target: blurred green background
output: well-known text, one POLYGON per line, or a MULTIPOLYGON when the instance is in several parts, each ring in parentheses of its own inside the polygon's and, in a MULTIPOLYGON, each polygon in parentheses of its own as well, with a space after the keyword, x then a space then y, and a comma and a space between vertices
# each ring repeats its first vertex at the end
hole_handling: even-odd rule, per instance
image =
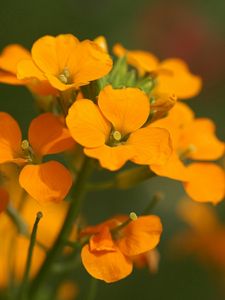
MULTIPOLYGON (((19 43, 30 49, 33 42, 38 38, 46 34, 55 35, 62 33, 72 33, 81 39, 87 38, 91 39, 103 34, 111 47, 116 42, 121 42, 126 48, 150 50, 162 59, 168 57, 181 57, 189 63, 191 70, 203 77, 204 85, 202 93, 197 97, 189 102, 196 112, 196 116, 204 116, 212 118, 216 122, 218 136, 223 140, 225 136, 224 125, 225 97, 225 0, 191 0, 187 1, 147 0, 31 0, 0 0, 0 49, 11 43, 19 43)), ((154 211, 162 217, 164 228, 162 240, 160 245, 161 259, 159 273, 151 276, 147 270, 135 271, 130 277, 120 282, 108 285, 100 282, 96 299, 148 299, 157 300, 161 299, 182 300, 190 299, 219 300, 224 298, 213 275, 205 271, 203 267, 192 259, 175 260, 169 253, 168 248, 169 241, 183 225, 176 216, 176 205, 183 193, 181 186, 173 181, 162 179, 153 179, 151 182, 147 182, 129 192, 99 192, 92 195, 86 200, 85 214, 92 224, 101 221, 115 213, 128 213, 132 211, 141 212, 156 191, 163 191, 166 196, 154 211)), ((0 110, 9 112, 18 120, 25 133, 30 121, 37 113, 30 95, 26 88, 0 85, 0 110)), ((74 276, 81 290, 80 299, 85 299, 85 293, 88 288, 89 278, 83 270, 74 276)), ((225 216, 225 207, 223 203, 216 208, 221 215, 225 216)))

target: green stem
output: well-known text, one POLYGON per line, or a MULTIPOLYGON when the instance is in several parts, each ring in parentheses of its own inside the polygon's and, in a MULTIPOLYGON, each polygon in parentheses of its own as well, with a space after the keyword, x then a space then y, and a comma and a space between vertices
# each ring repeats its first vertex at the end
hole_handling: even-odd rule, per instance
POLYGON ((87 300, 93 300, 95 299, 97 294, 98 280, 94 278, 91 278, 90 282, 89 291, 87 296, 87 300))
POLYGON ((27 294, 27 290, 29 278, 29 275, 32 261, 32 257, 35 244, 36 240, 37 231, 39 222, 43 215, 41 212, 38 212, 36 218, 33 228, 30 240, 30 244, 29 246, 27 258, 24 275, 23 278, 19 292, 19 296, 18 299, 23 300, 28 299, 27 294))
POLYGON ((85 194, 85 186, 87 180, 91 174, 92 170, 92 160, 88 158, 85 158, 83 165, 80 171, 76 182, 72 191, 72 196, 73 200, 70 206, 62 228, 53 246, 49 251, 43 264, 39 272, 34 280, 30 290, 30 294, 32 299, 36 299, 38 293, 45 281, 49 276, 53 265, 56 259, 59 255, 64 247, 65 243, 68 239, 71 229, 75 221, 79 215, 85 194))

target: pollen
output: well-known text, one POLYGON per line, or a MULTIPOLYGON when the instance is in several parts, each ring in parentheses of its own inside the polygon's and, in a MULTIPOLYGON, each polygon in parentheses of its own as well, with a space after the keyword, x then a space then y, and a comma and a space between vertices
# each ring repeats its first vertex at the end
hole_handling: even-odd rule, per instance
POLYGON ((118 142, 121 141, 122 137, 121 133, 118 131, 114 131, 112 135, 114 139, 114 140, 118 142))

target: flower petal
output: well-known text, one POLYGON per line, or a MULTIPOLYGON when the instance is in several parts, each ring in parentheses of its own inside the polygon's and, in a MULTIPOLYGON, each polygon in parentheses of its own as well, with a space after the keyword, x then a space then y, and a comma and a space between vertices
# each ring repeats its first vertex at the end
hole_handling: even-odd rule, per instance
POLYGON ((35 78, 41 81, 46 81, 46 78, 39 68, 36 65, 33 61, 32 59, 24 59, 19 62, 17 66, 17 78, 20 80, 24 79, 28 79, 35 78))
POLYGON ((112 67, 112 61, 109 55, 98 45, 94 42, 87 40, 80 42, 77 48, 78 56, 79 59, 73 63, 74 55, 71 59, 69 68, 71 68, 71 72, 73 75, 73 81, 77 87, 88 84, 89 82, 100 78, 108 74, 112 67))
POLYGON ((97 148, 86 148, 85 147, 84 152, 87 156, 98 159, 102 167, 110 170, 113 171, 120 169, 127 161, 133 157, 135 153, 133 147, 129 145, 124 145, 113 147, 111 147, 107 145, 104 145, 97 148))
POLYGON ((121 44, 115 44, 113 48, 113 52, 119 57, 127 55, 127 59, 128 63, 136 68, 141 76, 142 76, 147 72, 151 73, 149 72, 155 71, 158 66, 158 59, 151 53, 146 51, 134 50, 127 50, 120 45, 121 44))
POLYGON ((134 256, 148 251, 156 247, 159 242, 162 229, 162 225, 160 219, 156 216, 152 215, 150 216, 142 216, 138 218, 134 221, 132 221, 122 230, 121 235, 122 233, 122 238, 118 239, 117 244, 122 253, 127 256, 134 256))
POLYGON ((28 165, 23 168, 20 174, 19 179, 20 185, 36 200, 41 203, 46 203, 44 202, 51 201, 58 202, 63 200, 69 191, 72 184, 72 178, 70 172, 61 164, 55 161, 51 161, 38 165, 28 165))
POLYGON ((215 134, 215 126, 213 122, 209 119, 205 119, 201 118, 202 119, 196 119, 192 122, 188 126, 184 128, 181 134, 179 145, 181 149, 186 149, 193 145, 194 149, 187 153, 187 157, 192 159, 201 160, 215 160, 219 158, 223 155, 225 147, 224 143, 218 140, 215 134))
POLYGON ((81 254, 82 263, 89 274, 95 278, 102 280, 109 283, 118 281, 128 276, 132 271, 133 266, 131 261, 122 254, 118 248, 116 251, 110 252, 106 251, 96 252, 95 251, 91 252, 89 245, 85 245, 82 249, 81 254))
POLYGON ((202 85, 202 81, 200 77, 195 75, 191 74, 186 64, 183 60, 179 59, 167 59, 162 62, 159 67, 159 73, 157 79, 157 83, 156 90, 166 93, 175 93, 179 98, 183 99, 190 98, 196 96, 200 92, 202 85), (165 71, 160 72, 160 69, 165 71))
POLYGON ((15 161, 16 163, 16 160, 19 156, 21 152, 21 148, 20 148, 22 140, 22 137, 20 129, 18 124, 9 114, 4 112, 0 112, 0 150, 1 148, 0 155, 0 163, 15 161))
POLYGON ((73 104, 69 110, 68 117, 67 115, 66 122, 72 136, 77 142, 86 147, 97 147, 103 145, 109 137, 110 129, 111 129, 109 124, 102 115, 100 111, 97 106, 91 100, 84 99, 77 101, 73 104))
POLYGON ((15 74, 16 74, 17 70, 17 64, 23 59, 29 59, 31 56, 28 50, 27 50, 20 45, 18 44, 11 44, 4 48, 0 56, 0 69, 1 69, 10 73, 15 74))
POLYGON ((23 85, 26 83, 23 81, 16 78, 18 77, 14 74, 8 72, 2 71, 0 71, 0 82, 3 83, 14 85, 23 85))
POLYGON ((215 164, 209 163, 194 163, 188 166, 190 181, 184 183, 185 190, 190 197, 194 200, 200 202, 211 202, 215 204, 223 200, 225 193, 225 173, 220 167, 215 164))
POLYGON ((90 251, 116 251, 116 248, 114 243, 108 226, 104 226, 99 233, 96 234, 91 237, 89 243, 90 247, 90 251))
POLYGON ((138 129, 145 123, 149 115, 150 111, 150 107, 149 100, 146 94, 137 88, 113 89, 109 84, 101 91, 99 95, 98 104, 104 116, 112 123, 113 127, 121 133, 125 135, 138 129))
POLYGON ((187 168, 179 158, 175 151, 173 151, 172 155, 171 155, 166 163, 162 165, 151 165, 150 168, 153 172, 160 176, 162 176, 177 180, 183 181, 187 181, 189 178, 189 173, 187 168))
POLYGON ((132 146, 135 151, 135 157, 132 158, 132 161, 138 164, 151 165, 151 164, 162 165, 168 160, 172 152, 172 148, 171 143, 170 136, 167 130, 161 128, 157 128, 149 126, 139 129, 136 132, 132 133, 127 141, 127 144, 132 146))
POLYGON ((30 125, 29 129, 28 138, 29 136, 29 141, 35 153, 41 155, 41 156, 49 154, 53 154, 65 151, 73 147, 75 143, 70 134, 68 129, 64 125, 62 120, 58 117, 50 113, 44 113, 33 119, 30 125))

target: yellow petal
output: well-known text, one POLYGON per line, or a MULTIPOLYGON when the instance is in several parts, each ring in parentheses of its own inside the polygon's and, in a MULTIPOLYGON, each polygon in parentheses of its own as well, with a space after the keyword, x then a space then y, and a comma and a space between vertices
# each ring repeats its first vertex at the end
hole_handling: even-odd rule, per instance
POLYGON ((142 216, 138 218, 134 221, 131 221, 122 231, 122 238, 118 239, 117 244, 122 253, 123 253, 127 256, 134 256, 148 251, 156 247, 159 242, 162 231, 162 225, 159 217, 151 215, 152 216, 142 216))
POLYGON ((23 168, 20 174, 19 179, 20 184, 27 192, 29 194, 36 200, 40 203, 44 203, 48 201, 58 202, 63 200, 69 191, 72 184, 72 178, 70 172, 61 164, 55 161, 51 161, 38 165, 28 165, 23 168))
POLYGON ((66 119, 66 122, 71 134, 75 141, 86 147, 96 147, 100 146, 104 144, 108 138, 111 129, 109 124, 102 115, 97 105, 95 105, 91 100, 85 99, 77 101, 73 104, 69 110, 68 115, 66 119))
POLYGON ((130 135, 129 139, 127 141, 127 145, 131 145, 134 149, 135 155, 132 159, 132 161, 138 164, 151 165, 151 164, 158 165, 164 164, 169 158, 172 152, 172 148, 171 143, 170 136, 167 130, 161 128, 157 128, 149 126, 138 130, 130 135))
POLYGON ((159 72, 157 78, 157 82, 156 91, 167 93, 175 93, 178 98, 184 99, 193 97, 197 95, 200 91, 202 87, 202 81, 200 77, 192 74, 189 70, 187 64, 183 60, 179 59, 167 59, 162 62, 159 67, 159 70, 165 70, 165 72, 159 72))
POLYGON ((64 126, 59 117, 55 116, 50 113, 44 113, 33 119, 30 125, 29 129, 28 138, 29 136, 29 141, 35 153, 42 156, 44 155, 57 153, 62 152, 69 149, 74 146, 75 143, 70 134, 68 129, 64 126))
POLYGON ((190 181, 184 183, 185 190, 190 197, 194 200, 200 202, 210 202, 216 204, 224 199, 225 193, 225 173, 220 167, 215 164, 209 163, 194 163, 188 166, 190 181))
POLYGON ((82 249, 81 254, 82 263, 89 274, 95 278, 102 280, 109 283, 118 281, 128 276, 132 271, 133 267, 131 261, 122 254, 119 249, 112 252, 108 251, 96 252, 95 251, 91 252, 89 245, 85 245, 82 249))
POLYGON ((151 165, 150 168, 153 172, 160 176, 168 177, 172 179, 183 181, 187 181, 189 178, 189 173, 187 168, 179 158, 175 151, 174 150, 172 154, 169 158, 165 164, 161 165, 151 165))
POLYGON ((140 90, 136 88, 113 89, 109 84, 101 91, 99 95, 98 104, 103 114, 112 124, 114 128, 121 133, 125 135, 136 130, 142 126, 146 121, 149 115, 150 111, 150 106, 148 96, 140 90))
POLYGON ((105 145, 102 146, 97 148, 86 148, 85 147, 84 152, 87 156, 98 159, 102 167, 110 170, 113 171, 120 169, 124 164, 134 156, 134 150, 132 146, 128 145, 121 145, 114 147, 112 147, 105 145))

